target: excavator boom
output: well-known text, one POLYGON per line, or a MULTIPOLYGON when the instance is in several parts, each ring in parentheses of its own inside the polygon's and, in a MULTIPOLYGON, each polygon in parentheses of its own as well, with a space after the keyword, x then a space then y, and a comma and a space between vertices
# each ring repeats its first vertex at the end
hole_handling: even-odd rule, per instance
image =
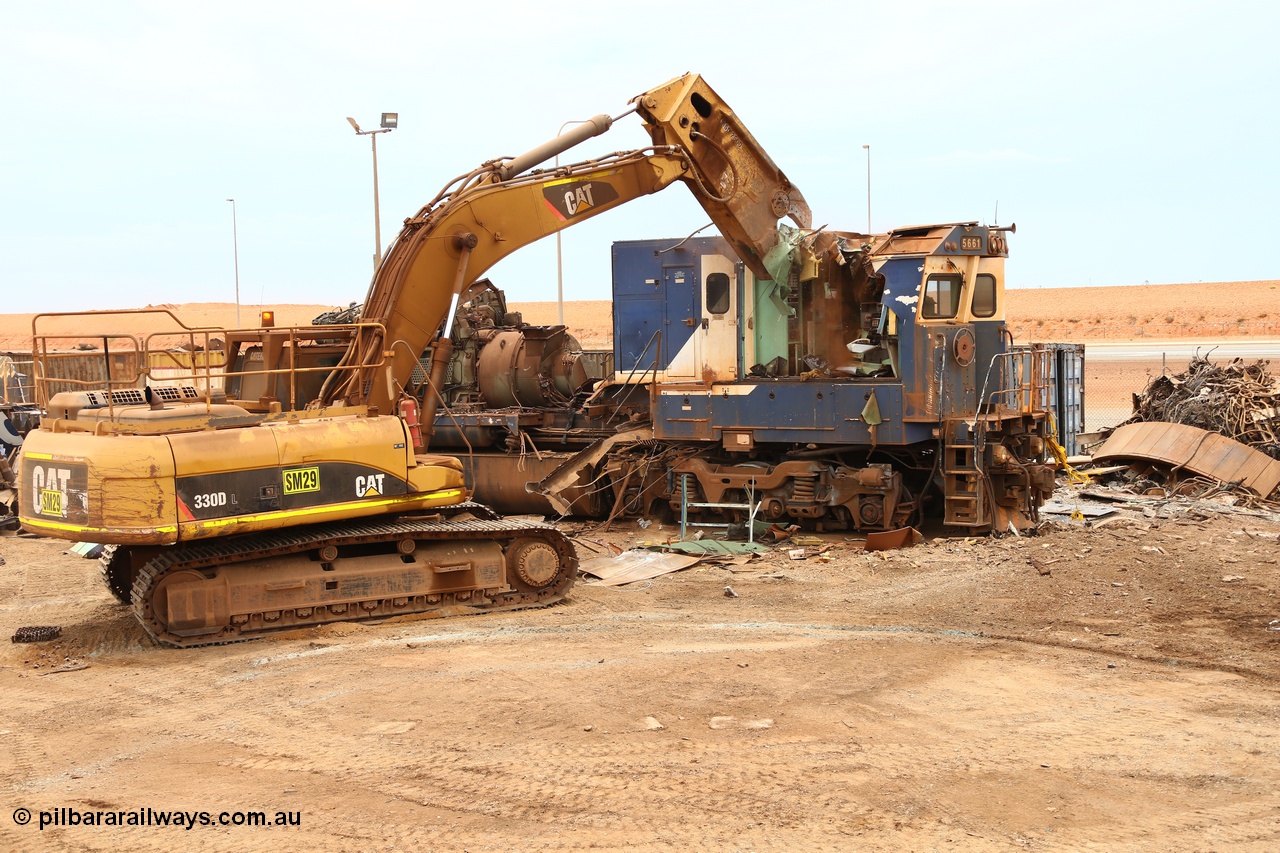
POLYGON ((322 403, 368 404, 389 413, 417 364, 421 353, 431 344, 459 294, 502 258, 542 237, 669 186, 690 168, 688 160, 677 150, 633 152, 540 175, 471 185, 408 220, 376 276, 363 315, 367 323, 374 318, 386 328, 386 339, 371 337, 347 353, 347 364, 365 366, 323 396, 322 403))
MULTIPOLYGON (((777 220, 786 215, 803 228, 810 226, 808 205, 733 112, 698 75, 686 74, 631 99, 634 109, 644 121, 654 146, 543 172, 521 173, 585 139, 606 131, 613 121, 602 115, 522 156, 488 164, 461 178, 453 192, 444 192, 407 222, 369 288, 363 319, 384 325, 386 338, 371 337, 348 352, 343 365, 352 369, 323 389, 320 404, 370 405, 391 412, 424 350, 433 347, 433 387, 449 354, 448 329, 443 340, 431 346, 442 322, 451 317, 459 294, 505 256, 535 241, 682 179, 718 227, 756 274, 768 276, 762 259, 778 242, 777 220)), ((429 394, 422 422, 429 424, 434 400, 429 394)))
POLYGON ((706 211, 746 265, 761 279, 770 278, 762 259, 778 242, 777 220, 787 216, 802 229, 811 228, 811 215, 807 203, 735 114, 699 75, 687 74, 634 98, 632 102, 644 122, 655 146, 673 146, 687 152, 695 167, 683 177, 706 211))

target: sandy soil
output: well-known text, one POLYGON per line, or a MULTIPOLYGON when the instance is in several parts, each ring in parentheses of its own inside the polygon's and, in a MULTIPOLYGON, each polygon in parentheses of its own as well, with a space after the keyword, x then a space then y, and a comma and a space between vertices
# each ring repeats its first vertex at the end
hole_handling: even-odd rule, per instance
MULTIPOLYGON (((1258 281, 1137 286, 1008 290, 1007 317, 1018 339, 1071 341, 1099 339, 1124 340, 1140 337, 1166 338, 1280 334, 1280 281, 1258 281)), ((606 300, 568 302, 565 306, 566 324, 586 348, 609 348, 612 338, 612 303, 606 300)), ((235 305, 230 303, 192 303, 149 307, 169 310, 189 326, 235 327, 235 305)), ((0 314, 0 351, 29 351, 33 314, 0 314)), ((341 306, 319 305, 274 305, 277 325, 308 325, 315 316, 341 306)), ((559 317, 556 302, 514 303, 511 308, 522 312, 527 323, 552 325, 559 317)), ((153 317, 124 324, 125 330, 140 336, 157 330, 160 319, 153 317)), ((49 334, 84 329, 84 321, 45 320, 49 334)), ((241 321, 247 326, 254 324, 262 305, 241 307, 241 321)), ((81 339, 67 339, 69 347, 81 339)))
MULTIPOLYGON (((829 534, 823 558, 790 561, 780 549, 744 567, 701 567, 619 590, 580 584, 562 606, 514 614, 338 626, 246 644, 181 652, 155 647, 99 582, 96 564, 64 553, 65 542, 0 537, 0 636, 26 625, 59 625, 64 635, 48 644, 0 646, 0 849, 27 850, 845 850, 1273 850, 1280 839, 1280 790, 1275 783, 1280 714, 1279 520, 1242 515, 1139 516, 1091 527, 1054 525, 1035 538, 933 542, 885 557, 864 555, 859 543, 829 534), (178 811, 289 813, 301 825, 272 828, 53 826, 38 830, 40 815, 63 808, 84 812, 178 811)), ((1232 322, 1245 304, 1274 303, 1273 282, 1221 285, 1014 292, 1009 312, 1027 311, 1032 330, 1067 324, 1080 304, 1103 317, 1162 318, 1194 295, 1229 287, 1233 297, 1190 309, 1190 322, 1232 322)), ((1122 407, 1156 364, 1090 362, 1086 407, 1122 407)), ((608 345, 609 302, 568 304, 570 323, 587 346, 608 345)), ((627 527, 611 534, 575 528, 582 555, 670 532, 627 527)), ((177 306, 190 325, 231 325, 233 305, 177 306)), ((31 317, 0 316, 0 349, 25 349, 31 317)), ((305 324, 330 306, 286 306, 277 322, 305 324)), ((530 322, 553 322, 554 303, 518 305, 530 322)))
MULTIPOLYGON (((1275 758, 1280 745, 1278 521, 1194 513, 1084 527, 1049 526, 1039 538, 933 542, 881 557, 838 535, 825 536, 826 554, 792 562, 779 549, 745 567, 700 567, 619 590, 579 584, 564 605, 520 613, 328 628, 238 645, 180 652, 156 648, 98 582, 96 566, 48 540, 0 538, 0 626, 61 625, 57 642, 1 648, 0 848, 19 850, 840 850, 1274 850, 1280 834, 1275 758), (37 827, 39 812, 173 811, 294 813, 300 827, 37 827), (16 825, 11 812, 31 809, 33 824, 16 825)), ((578 529, 579 551, 590 557, 607 537, 623 544, 665 533, 628 527, 608 534, 578 529)))

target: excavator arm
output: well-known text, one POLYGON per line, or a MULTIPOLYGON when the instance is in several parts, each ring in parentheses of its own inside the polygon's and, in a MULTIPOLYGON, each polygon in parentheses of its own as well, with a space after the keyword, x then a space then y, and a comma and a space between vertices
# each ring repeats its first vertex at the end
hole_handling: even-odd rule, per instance
POLYGON ((777 221, 786 215, 803 230, 811 227, 811 215, 807 203, 735 114, 698 75, 686 74, 631 100, 656 146, 672 146, 686 152, 695 167, 683 176, 692 192, 745 264, 761 279, 771 278, 763 259, 779 240, 777 221))
MULTIPOLYGON (((375 278, 363 319, 379 321, 386 329, 386 339, 371 338, 347 353, 345 364, 367 366, 352 373, 344 384, 322 395, 325 405, 344 399, 348 404, 367 403, 387 412, 446 317, 451 318, 459 294, 505 256, 545 236, 672 184, 689 168, 689 162, 679 151, 635 152, 565 168, 551 174, 474 184, 408 221, 375 278)), ((448 359, 441 346, 434 347, 435 358, 448 359)))
MULTIPOLYGON (((439 340, 433 341, 442 323, 452 319, 459 295, 493 265, 524 245, 683 180, 742 258, 760 276, 768 275, 762 260, 778 241, 777 220, 785 214, 803 228, 809 227, 809 212, 804 200, 733 113, 698 75, 687 74, 632 99, 633 108, 642 118, 655 146, 545 171, 524 172, 584 140, 608 130, 613 120, 603 115, 519 157, 489 162, 455 181, 406 223, 373 281, 365 304, 364 321, 382 323, 386 336, 371 335, 349 349, 340 369, 321 391, 319 405, 369 405, 391 412, 425 349, 432 348, 431 386, 440 389, 451 349, 448 324, 439 340)), ((436 399, 429 391, 421 419, 431 425, 436 399)))

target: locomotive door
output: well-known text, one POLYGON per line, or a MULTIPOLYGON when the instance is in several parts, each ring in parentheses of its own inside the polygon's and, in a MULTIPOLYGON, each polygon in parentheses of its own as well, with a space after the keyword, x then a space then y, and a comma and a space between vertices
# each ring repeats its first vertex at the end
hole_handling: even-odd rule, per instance
POLYGON ((696 378, 700 373, 701 361, 700 354, 702 338, 702 321, 699 277, 694 266, 688 262, 677 265, 663 265, 662 273, 665 295, 662 350, 667 376, 671 378, 696 378))

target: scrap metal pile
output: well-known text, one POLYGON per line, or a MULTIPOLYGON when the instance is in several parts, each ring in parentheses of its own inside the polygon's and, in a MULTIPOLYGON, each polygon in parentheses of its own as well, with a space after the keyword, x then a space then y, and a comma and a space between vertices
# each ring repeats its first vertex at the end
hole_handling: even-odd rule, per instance
POLYGON ((1197 354, 1180 374, 1156 376, 1134 400, 1134 415, 1109 433, 1105 443, 1093 453, 1092 462, 1107 465, 1094 476, 1114 475, 1111 491, 1086 488, 1080 494, 1110 500, 1122 500, 1116 489, 1157 501, 1183 497, 1205 507, 1220 505, 1240 510, 1248 508, 1274 514, 1280 494, 1280 387, 1264 359, 1250 364, 1238 358, 1219 365, 1197 354))
POLYGON ((1224 364, 1216 364, 1197 354, 1182 373, 1155 377, 1142 393, 1134 395, 1134 414, 1126 423, 1163 422, 1187 425, 1217 433, 1266 454, 1274 459, 1280 459, 1280 385, 1268 369, 1269 362, 1261 359, 1249 365, 1237 357, 1224 364))

